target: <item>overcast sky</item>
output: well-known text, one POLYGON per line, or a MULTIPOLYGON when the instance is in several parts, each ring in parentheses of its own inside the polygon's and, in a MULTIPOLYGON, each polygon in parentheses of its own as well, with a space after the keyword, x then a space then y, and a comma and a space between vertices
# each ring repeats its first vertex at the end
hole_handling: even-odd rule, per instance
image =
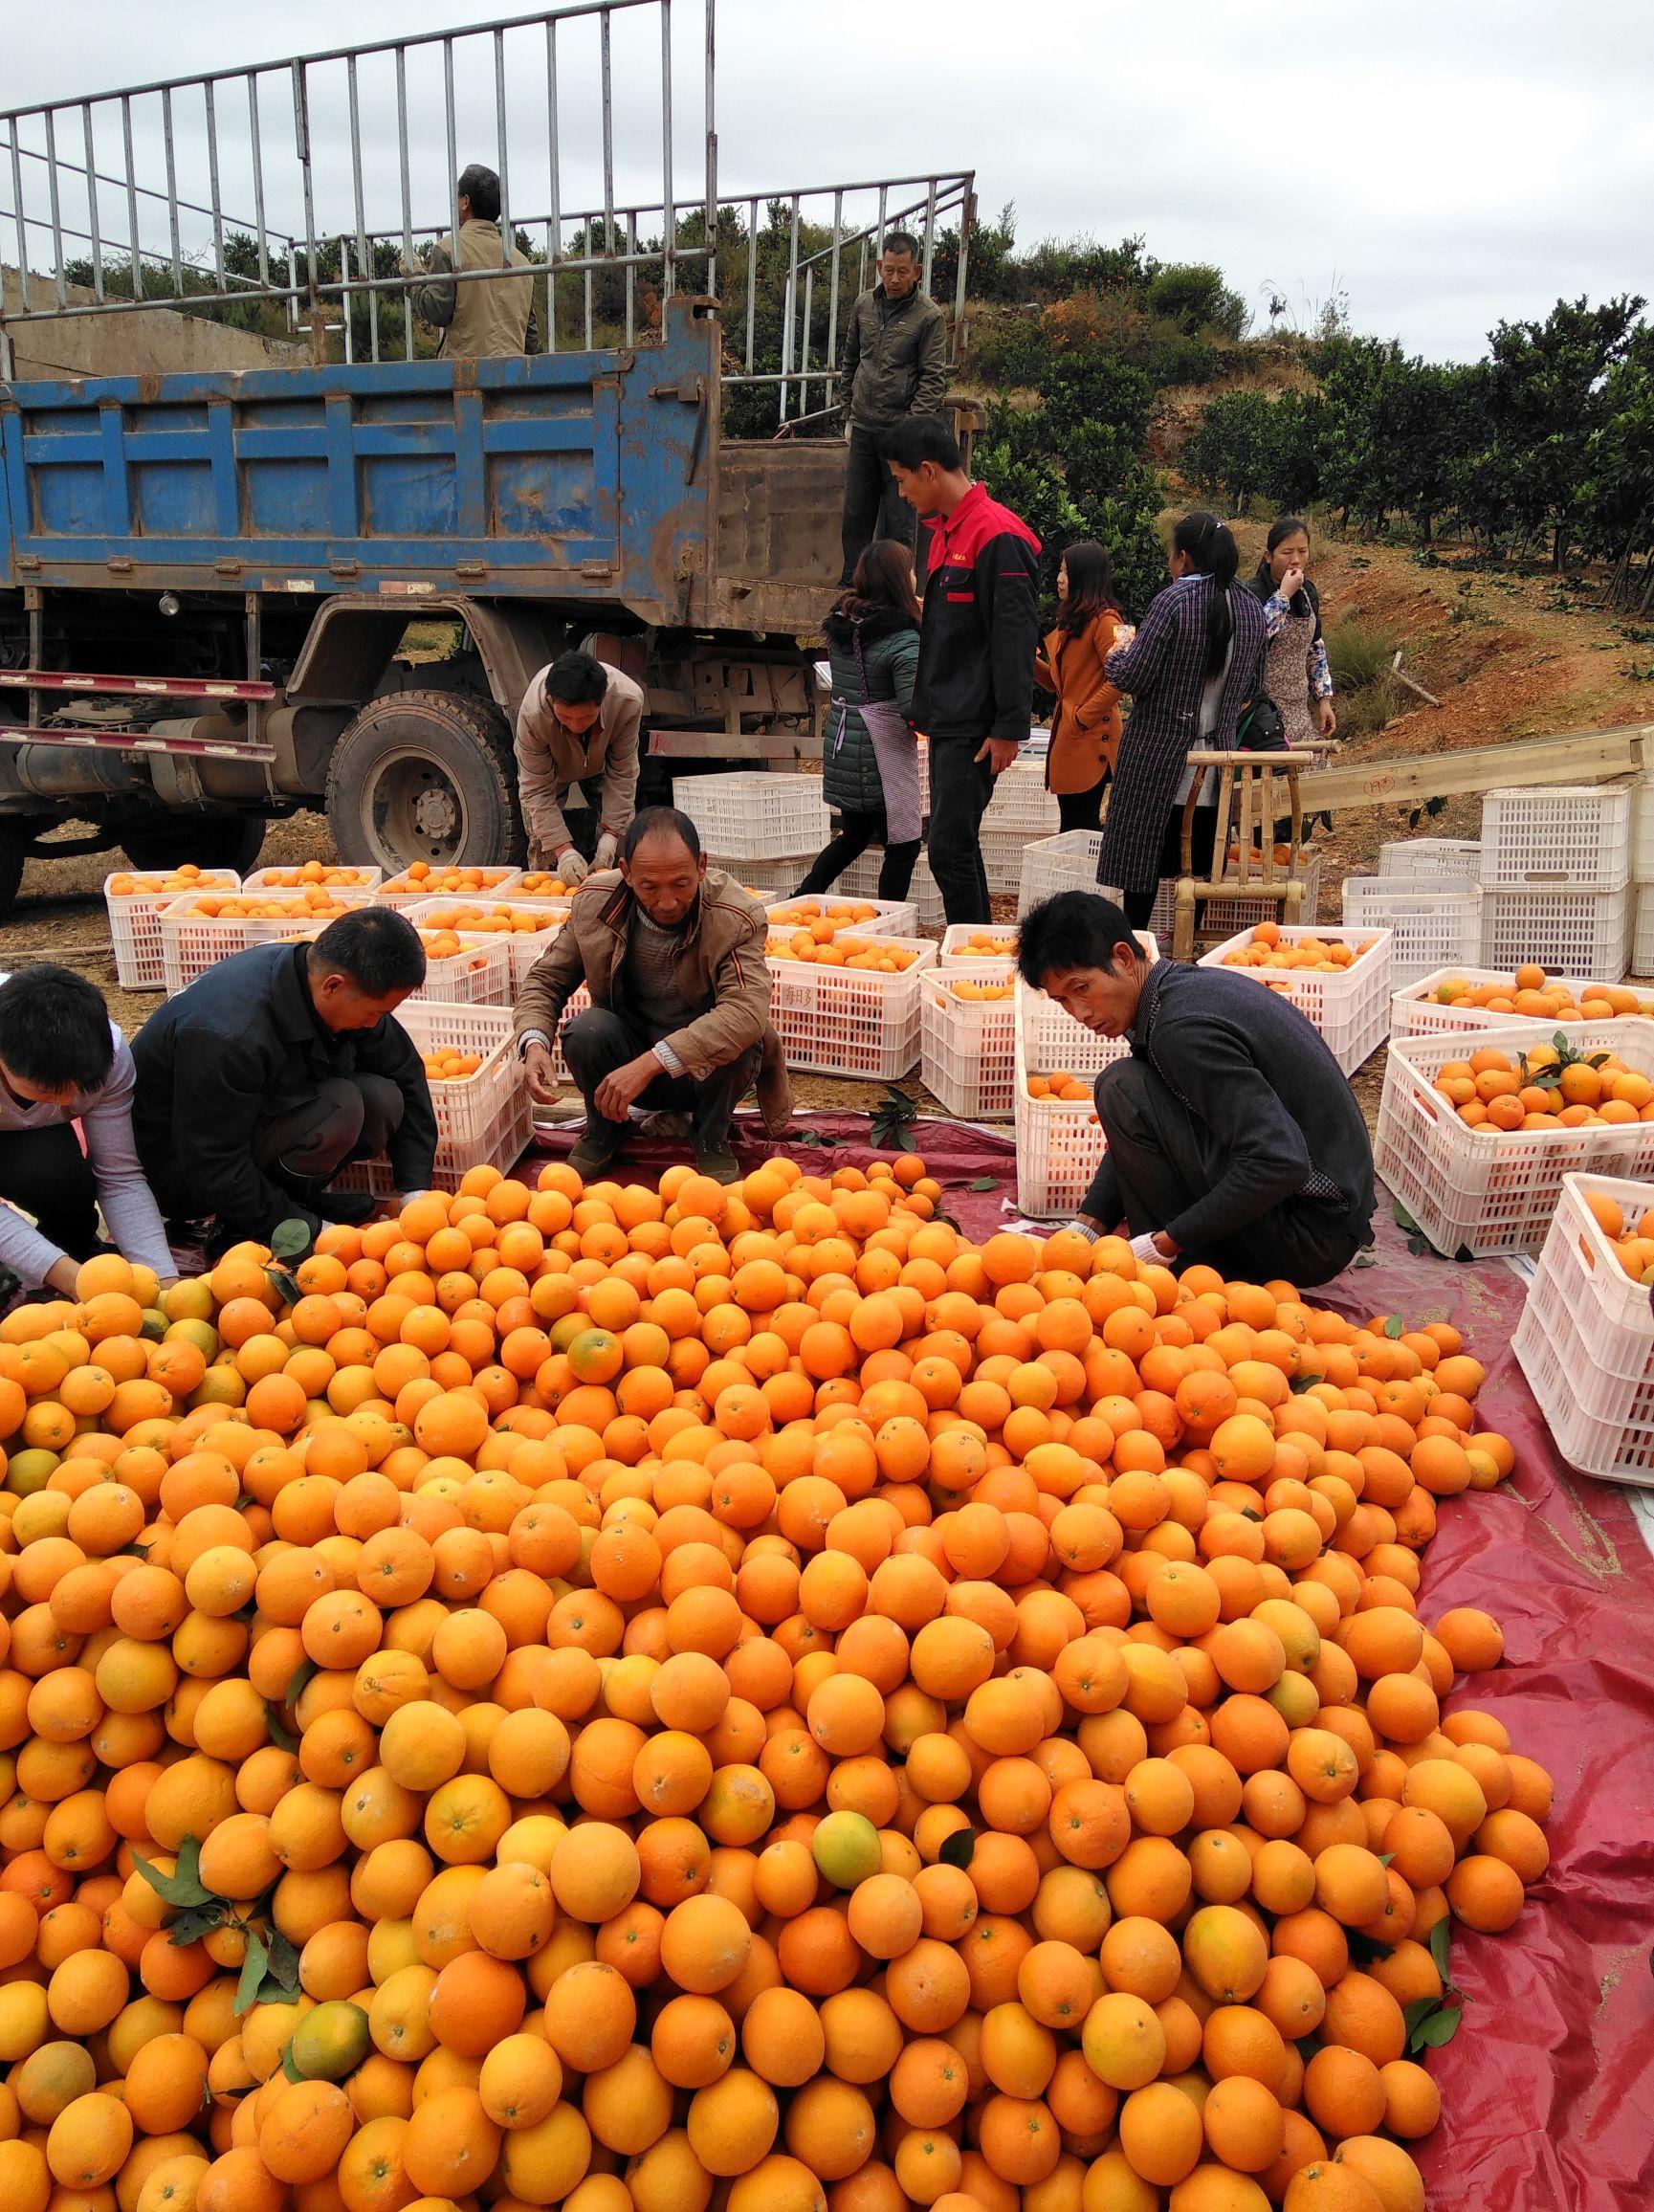
MULTIPOLYGON (((1215 259, 1263 320, 1271 288, 1306 321, 1334 291, 1346 294, 1354 325, 1438 358, 1474 356, 1495 320, 1543 314, 1557 296, 1654 290, 1654 0, 1324 0, 1307 7, 1179 0, 1128 8, 1068 0, 718 0, 720 182, 726 193, 938 169, 974 169, 984 216, 1014 201, 1021 244, 1049 235, 1140 233, 1160 259, 1215 259)), ((5 0, 0 94, 9 108, 304 53, 493 19, 499 0, 270 0, 258 10, 225 9, 221 0, 56 0, 49 8, 5 0)), ((641 9, 617 29, 617 166, 637 193, 659 192, 658 22, 641 9)), ((563 206, 599 203, 595 43, 586 25, 562 34, 563 206)), ((508 70, 514 207, 545 201, 543 49, 516 41, 508 70)), ((351 224, 342 74, 316 93, 317 223, 324 231, 351 224)), ((691 195, 699 158, 699 0, 676 0, 676 190, 691 195)), ((445 162, 433 52, 409 70, 413 110, 430 118, 413 161, 415 219, 437 220, 430 187, 445 162)), ((459 158, 493 158, 491 65, 485 50, 461 74, 459 158)), ((400 222, 395 138, 372 122, 364 168, 369 228, 400 222)), ((221 95, 223 193, 249 201, 244 95, 221 95)), ((292 160, 291 114, 271 122, 271 80, 265 80, 266 188, 274 214, 292 160)), ((98 167, 120 169, 119 124, 106 110, 97 139, 98 167)), ((159 185, 159 133, 139 115, 140 166, 159 185)), ((380 98, 364 77, 364 117, 390 114, 388 64, 380 98)), ((188 186, 190 118, 180 108, 181 189, 188 186)), ((40 171, 24 185, 30 215, 44 214, 40 171)), ((100 228, 125 214, 106 189, 100 228)), ((185 251, 205 240, 185 222, 185 251)), ((9 222, 0 255, 16 258, 9 222)))

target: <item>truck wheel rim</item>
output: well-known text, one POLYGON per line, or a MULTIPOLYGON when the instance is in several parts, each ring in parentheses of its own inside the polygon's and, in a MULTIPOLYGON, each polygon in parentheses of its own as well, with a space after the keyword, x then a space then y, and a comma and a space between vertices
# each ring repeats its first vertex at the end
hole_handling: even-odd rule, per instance
POLYGON ((403 747, 386 757, 375 768, 368 789, 366 814, 378 859, 405 865, 413 858, 448 862, 457 857, 465 846, 469 819, 463 795, 438 761, 416 747, 403 747))

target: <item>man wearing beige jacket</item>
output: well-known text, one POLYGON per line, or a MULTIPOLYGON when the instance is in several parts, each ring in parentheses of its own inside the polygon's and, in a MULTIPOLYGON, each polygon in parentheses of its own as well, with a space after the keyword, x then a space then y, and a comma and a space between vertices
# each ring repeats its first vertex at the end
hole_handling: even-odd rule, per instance
POLYGON ((583 652, 568 652, 539 672, 529 682, 517 716, 515 745, 520 805, 533 866, 555 869, 566 883, 579 884, 592 867, 600 872, 614 867, 622 839, 635 812, 644 692, 634 680, 583 652))

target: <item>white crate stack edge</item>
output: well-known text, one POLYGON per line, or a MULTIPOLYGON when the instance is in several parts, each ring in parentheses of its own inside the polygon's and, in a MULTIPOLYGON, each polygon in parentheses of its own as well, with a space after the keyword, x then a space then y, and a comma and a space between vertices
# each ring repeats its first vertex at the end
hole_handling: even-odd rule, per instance
POLYGON ((1509 972, 1530 961, 1546 967, 1617 983, 1626 974, 1630 957, 1630 890, 1622 889, 1597 893, 1566 891, 1513 893, 1483 890, 1480 959, 1483 967, 1509 972))
MULTIPOLYGON (((105 877, 103 890, 119 986, 124 989, 161 989, 165 984, 164 938, 160 917, 164 908, 188 894, 178 887, 143 889, 120 896, 110 890, 118 875, 159 886, 171 872, 139 872, 124 870, 105 877)), ((242 880, 233 870, 204 870, 193 889, 229 894, 239 892, 242 880)))
MULTIPOLYGON (((1450 964, 1394 989, 1391 1010, 1391 1035, 1399 1038, 1479 1029, 1514 1028, 1548 1037, 1559 1025, 1554 1017, 1519 1015, 1459 1003, 1438 1004, 1433 995, 1444 984, 1456 981, 1477 986, 1494 982, 1511 986, 1513 972, 1450 964)), ((1577 1003, 1604 979, 1549 974, 1546 981, 1567 985, 1577 1003)), ((1654 1000, 1647 1000, 1640 1010, 1654 1013, 1654 1000)))
MULTIPOLYGON (((1376 1170, 1436 1250, 1451 1257, 1464 1249, 1474 1258, 1541 1249, 1567 1173, 1599 1172, 1643 1180, 1654 1174, 1654 1122, 1504 1133, 1467 1126, 1432 1084, 1442 1066, 1486 1046, 1516 1056, 1534 1042, 1534 1025, 1516 1025, 1390 1040, 1375 1148, 1376 1170)), ((1570 1026, 1569 1042, 1578 1052, 1616 1051, 1635 1073, 1654 1076, 1654 1023, 1638 1016, 1570 1026)))
POLYGON ((1341 887, 1344 927, 1363 931, 1385 929, 1391 936, 1391 983, 1393 990, 1456 962, 1476 961, 1480 956, 1481 895, 1477 887, 1462 888, 1451 878, 1348 876, 1341 887))
MULTIPOLYGON (((528 1148, 533 1133, 531 1103, 513 1033, 513 1017, 509 1008, 408 1001, 394 1017, 421 1052, 446 1048, 480 1054, 482 1064, 475 1075, 457 1082, 431 1082, 430 1093, 438 1132, 433 1180, 437 1187, 452 1190, 472 1168, 488 1164, 508 1171, 528 1148)), ((394 1189, 389 1161, 383 1158, 354 1162, 336 1178, 336 1187, 366 1190, 383 1199, 394 1189)))
POLYGON ((966 1000, 957 993, 959 983, 1009 984, 1015 975, 1011 961, 983 959, 972 962, 957 961, 926 969, 921 984, 921 1073, 923 1081, 950 1117, 963 1120, 1002 1120, 1011 1117, 1014 1099, 1014 1055, 1016 1014, 1014 995, 992 1000, 966 1000))
POLYGON ((769 961, 772 983, 770 1021, 780 1039, 787 1065, 796 1071, 877 1080, 896 1080, 918 1065, 921 1047, 920 978, 934 964, 937 947, 930 940, 871 940, 915 953, 914 963, 896 974, 776 958, 769 961))
POLYGON ((1383 843, 1379 848, 1378 872, 1380 877, 1411 878, 1465 888, 1476 888, 1480 878, 1481 840, 1420 838, 1383 843))
POLYGON ((1488 791, 1483 802, 1479 883, 1485 892, 1565 891, 1572 893, 1622 893, 1630 878, 1632 791, 1627 784, 1579 786, 1511 787, 1488 791))
POLYGON ((1640 881, 1633 887, 1634 914, 1634 931, 1629 973, 1641 979, 1654 977, 1654 884, 1640 881))
POLYGON ((1631 1228, 1654 1203, 1654 1186, 1589 1173, 1565 1177, 1511 1346, 1564 1459, 1576 1469, 1599 1480, 1654 1488, 1654 1319, 1647 1288, 1627 1275, 1587 1201, 1594 1196, 1613 1200, 1631 1228))
POLYGON ((1310 938, 1355 946, 1372 940, 1369 949, 1338 972, 1229 964, 1228 955, 1246 949, 1252 940, 1251 930, 1245 931, 1202 956, 1198 964, 1246 977, 1289 998, 1320 1032, 1345 1075, 1352 1073, 1381 1045, 1389 1028, 1391 990, 1389 932, 1343 928, 1292 926, 1281 928, 1281 942, 1293 946, 1310 938))

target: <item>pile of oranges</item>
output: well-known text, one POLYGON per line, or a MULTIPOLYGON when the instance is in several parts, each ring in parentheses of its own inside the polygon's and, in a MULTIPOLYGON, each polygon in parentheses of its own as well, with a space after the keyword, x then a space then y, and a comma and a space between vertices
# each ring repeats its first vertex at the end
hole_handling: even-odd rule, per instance
POLYGON ((1604 1192, 1581 1191, 1584 1202, 1614 1249, 1618 1262, 1631 1280, 1646 1285, 1654 1283, 1654 1206, 1643 1210, 1633 1228, 1621 1206, 1604 1192))
POLYGON ((165 874, 144 874, 116 873, 108 878, 105 889, 110 897, 129 897, 142 895, 178 894, 215 884, 233 889, 237 880, 232 872, 204 868, 187 862, 175 871, 165 874))
POLYGON ((1007 1001, 1014 997, 1015 984, 1009 980, 994 982, 956 976, 948 968, 937 968, 933 973, 933 979, 939 987, 963 1004, 1007 1001))
POLYGON ((524 895, 541 896, 569 896, 577 886, 565 882, 556 874, 541 871, 524 872, 516 889, 524 895))
POLYGON ((1353 967, 1358 959, 1372 949, 1377 940, 1368 939, 1355 945, 1340 940, 1324 940, 1312 934, 1285 938, 1278 924, 1268 921, 1255 926, 1246 944, 1225 954, 1224 964, 1248 968, 1286 969, 1335 974, 1353 967))
POLYGON ((1057 1071, 1045 1075, 1029 1074, 1026 1078, 1027 1095, 1034 1099, 1053 1099, 1069 1102, 1090 1101, 1094 1095, 1094 1084, 1065 1071, 1057 1071))
POLYGON ((983 930, 976 932, 954 946, 946 956, 946 960, 983 958, 1015 958, 1018 940, 1016 932, 997 933, 983 930))
POLYGON ((248 895, 202 893, 182 907, 182 918, 196 916, 206 918, 247 919, 336 918, 361 902, 340 898, 327 887, 311 884, 297 892, 248 895))
POLYGON ((410 864, 400 875, 388 879, 383 887, 386 896, 460 896, 493 890, 512 877, 513 871, 502 867, 464 866, 434 867, 430 863, 419 861, 410 864))
POLYGON ((1425 1003, 1479 1008, 1495 1013, 1565 1022, 1596 1021, 1650 1010, 1647 1002, 1639 992, 1622 985, 1588 983, 1573 986, 1549 977, 1539 964, 1527 964, 1517 968, 1511 978, 1474 983, 1464 977, 1448 976, 1427 997, 1425 1003))
POLYGON ((1436 2125, 1439 2096, 1408 2036, 1443 2021, 1446 1926, 1505 1930, 1546 1868, 1551 1782, 1489 1713, 1442 1706, 1458 1674, 1499 1662, 1500 1630, 1476 1610, 1421 1618, 1421 1561, 1444 1498, 1495 1486, 1512 1450, 1472 1424, 1482 1371, 1448 1326, 1355 1325, 1271 1285, 1137 1266, 1122 1240, 994 1234, 978 1248, 935 1214, 939 1188, 915 1159, 822 1177, 775 1160, 731 1189, 676 1167, 651 1191, 544 1169, 535 1189, 484 1169, 365 1229, 330 1227, 291 1283, 253 1246, 167 1293, 114 1256, 87 1263, 74 1300, 24 1307, 0 1323, 0 1713, 12 1792, 0 1810, 0 2201, 10 2212, 1420 2212, 1423 2187, 1407 2145, 1436 2125))
MULTIPOLYGON (((420 928, 418 932, 421 943, 429 959, 439 960, 454 960, 468 949, 453 929, 429 926, 420 928)), ((489 953, 475 953, 467 963, 465 972, 474 972, 488 966, 489 953)))
POLYGON ((461 930, 489 934, 515 935, 553 934, 562 926, 562 916, 537 913, 530 909, 501 903, 485 906, 467 904, 432 909, 422 918, 428 924, 450 931, 461 930))
POLYGON ((825 901, 812 898, 784 907, 770 909, 769 919, 773 926, 790 929, 805 928, 810 930, 818 941, 827 941, 837 931, 876 920, 879 910, 875 905, 863 901, 825 901))
POLYGON ((1445 1061, 1437 1073, 1433 1087, 1453 1105, 1466 1124, 1500 1132, 1549 1130, 1592 1125, 1654 1121, 1654 1081, 1627 1068, 1616 1053, 1594 1053, 1587 1058, 1562 1054, 1555 1045, 1536 1044, 1516 1057, 1489 1046, 1473 1051, 1467 1059, 1445 1061))
POLYGON ((481 1055, 450 1048, 438 1048, 422 1053, 422 1060, 427 1079, 432 1082, 453 1082, 466 1080, 477 1073, 482 1066, 481 1055))
POLYGON ((801 930, 788 937, 771 935, 766 941, 766 957, 773 962, 792 962, 890 974, 907 972, 921 957, 920 950, 898 941, 832 936, 829 924, 815 925, 829 928, 827 939, 820 939, 813 929, 801 930))
POLYGON ((326 885, 343 888, 362 888, 367 884, 374 872, 366 868, 337 864, 324 864, 314 859, 294 868, 272 868, 263 872, 262 889, 296 889, 310 885, 326 885))

